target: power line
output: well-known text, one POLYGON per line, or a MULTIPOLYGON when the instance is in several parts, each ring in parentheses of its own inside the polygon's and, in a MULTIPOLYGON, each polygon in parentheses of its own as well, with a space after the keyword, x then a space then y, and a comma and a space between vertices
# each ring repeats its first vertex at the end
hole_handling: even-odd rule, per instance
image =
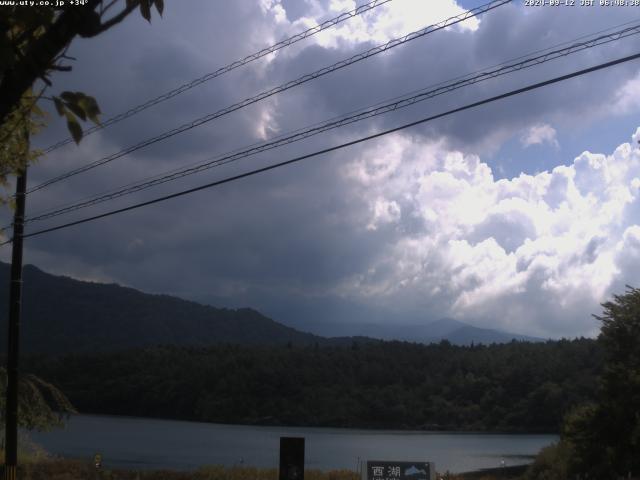
MULTIPOLYGON (((151 200, 135 204, 101 214, 26 234, 23 238, 31 237, 81 224, 168 200, 238 180, 314 157, 335 151, 403 130, 415 126, 437 119, 510 97, 593 72, 634 60, 640 58, 640 53, 635 54, 604 63, 520 88, 511 91, 425 118, 348 142, 278 163, 216 181, 151 200)), ((9 240, 0 245, 5 245, 13 240, 9 240)))
POLYGON ((146 140, 86 165, 50 179, 28 190, 27 194, 32 193, 48 186, 107 163, 148 146, 199 126, 225 115, 262 100, 340 69, 434 32, 466 20, 508 3, 513 0, 493 0, 485 4, 463 13, 417 31, 412 32, 402 37, 393 39, 388 42, 346 59, 263 92, 253 97, 248 98, 240 102, 175 128, 171 130, 146 140))
MULTIPOLYGON (((392 0, 374 0, 352 10, 325 21, 298 34, 292 36, 252 54, 193 80, 183 84, 176 88, 106 120, 99 125, 95 125, 83 132, 84 137, 119 122, 167 100, 183 93, 201 84, 209 81, 242 66, 266 56, 341 23, 354 17, 365 13, 375 8, 391 1, 392 0)), ((44 149, 42 153, 46 154, 74 141, 70 136, 44 149)))
POLYGON ((457 81, 448 83, 444 82, 437 88, 427 91, 423 90, 416 95, 400 97, 389 103, 379 103, 358 113, 350 114, 323 122, 312 127, 298 130, 289 135, 284 135, 271 141, 251 146, 245 149, 215 157, 190 167, 173 170, 162 175, 158 175, 149 180, 136 182, 107 193, 93 196, 88 199, 54 208, 27 218, 25 223, 49 219, 60 215, 92 206, 190 175, 223 165, 322 133, 373 117, 392 112, 461 88, 504 75, 532 67, 588 49, 615 41, 640 33, 640 24, 603 35, 560 49, 553 50, 530 58, 520 57, 526 59, 516 63, 504 62, 501 67, 475 75, 470 74, 457 81))
MULTIPOLYGON (((176 179, 225 164, 238 159, 247 157, 277 147, 276 141, 281 144, 291 143, 339 126, 336 121, 340 120, 343 124, 352 123, 386 111, 366 112, 365 110, 380 106, 387 107, 384 102, 408 101, 410 95, 417 93, 424 97, 417 99, 416 103, 435 96, 438 92, 425 92, 430 88, 447 85, 447 89, 455 87, 449 84, 457 80, 474 83, 503 74, 508 73, 507 69, 522 69, 538 64, 585 49, 608 43, 638 33, 638 24, 612 33, 614 29, 629 25, 640 20, 636 19, 586 35, 517 57, 486 68, 494 71, 479 70, 389 99, 377 103, 294 131, 276 136, 272 141, 267 143, 261 142, 240 148, 222 155, 211 157, 203 162, 198 162, 186 167, 177 168, 164 173, 149 177, 145 181, 139 180, 108 191, 86 197, 78 201, 70 202, 35 214, 25 221, 29 222, 48 219, 66 213, 101 203, 108 200, 139 191, 176 179), (347 117, 357 113, 367 116, 360 118, 354 118, 351 123, 347 117), (468 78, 477 74, 486 78, 472 79, 468 78), (522 66, 513 64, 516 60, 525 59, 521 62, 522 66), (539 53, 545 53, 534 58, 526 58, 539 53), (611 32, 605 35, 593 37, 604 32, 611 32), (566 49, 557 48, 568 44, 566 49), (316 130, 309 134, 308 130, 316 130), (588 39, 581 42, 577 40, 588 39), (323 130, 318 129, 321 125, 323 130)), ((0 229, 2 232, 12 226, 10 224, 0 229)), ((466 85, 460 83, 459 88, 466 85)), ((404 108, 401 104, 398 108, 404 108)))

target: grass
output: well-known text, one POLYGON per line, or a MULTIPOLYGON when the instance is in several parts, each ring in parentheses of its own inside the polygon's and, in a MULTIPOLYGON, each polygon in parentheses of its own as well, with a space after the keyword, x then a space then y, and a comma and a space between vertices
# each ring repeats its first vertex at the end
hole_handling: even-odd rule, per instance
MULTIPOLYGON (((50 458, 49 454, 40 446, 31 440, 30 436, 24 432, 19 432, 18 441, 18 458, 20 463, 30 464, 40 462, 50 458)), ((4 431, 0 435, 0 464, 4 465, 5 458, 4 443, 4 431)))
MULTIPOLYGON (((147 470, 143 471, 112 469, 104 469, 97 471, 94 466, 86 462, 56 458, 41 458, 37 460, 24 461, 18 468, 18 477, 22 480, 278 480, 278 470, 274 468, 234 467, 213 466, 204 467, 192 472, 182 472, 170 470, 147 470)), ((457 475, 451 474, 437 474, 436 479, 455 480, 503 480, 520 478, 523 469, 516 470, 505 469, 495 472, 491 471, 475 472, 457 475)), ((360 475, 356 472, 349 470, 337 470, 326 472, 319 470, 305 470, 304 474, 305 480, 360 480, 360 475)))
MULTIPOLYGON (((96 470, 94 466, 86 462, 74 460, 48 458, 35 461, 25 461, 18 466, 18 477, 22 480, 278 480, 278 471, 274 468, 270 469, 247 467, 226 467, 218 466, 204 467, 192 472, 165 470, 140 471, 113 469, 104 469, 96 470)), ((356 472, 345 470, 340 470, 325 472, 317 470, 305 470, 305 480, 359 480, 359 476, 356 472)))
MULTIPOLYGON (((235 467, 212 466, 204 467, 192 472, 165 470, 140 471, 113 469, 106 469, 96 470, 92 464, 83 461, 54 458, 45 458, 41 457, 22 457, 17 476, 22 480, 278 480, 278 471, 274 468, 235 467)), ((465 474, 437 474, 436 479, 455 480, 502 480, 519 478, 524 469, 506 469, 477 472, 465 474)), ((305 480, 359 480, 361 476, 356 472, 349 470, 322 471, 318 470, 305 470, 305 480)))
MULTIPOLYGON (((22 480, 278 480, 278 468, 261 468, 245 466, 226 467, 222 466, 207 466, 194 471, 154 470, 134 470, 101 468, 98 471, 92 463, 85 461, 53 457, 32 441, 26 433, 22 432, 19 438, 18 478, 22 480)), ((526 467, 508 467, 463 474, 437 473, 435 478, 447 480, 519 480, 526 467)), ((360 480, 360 474, 351 470, 341 470, 325 471, 308 469, 304 472, 305 480, 360 480)), ((0 448, 0 465, 4 465, 4 449, 0 448)), ((0 478, 4 477, 3 467, 0 466, 0 478)))

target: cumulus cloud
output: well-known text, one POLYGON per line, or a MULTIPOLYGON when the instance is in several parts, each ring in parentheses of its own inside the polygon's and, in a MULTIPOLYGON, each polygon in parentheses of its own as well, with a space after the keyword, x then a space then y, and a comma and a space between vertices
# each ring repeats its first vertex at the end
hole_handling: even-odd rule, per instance
POLYGON ((525 147, 547 143, 558 148, 559 144, 556 137, 557 132, 551 125, 545 124, 538 124, 529 128, 525 134, 521 138, 521 144, 525 147))
MULTIPOLYGON (((428 4, 411 0, 394 0, 393 5, 384 4, 364 16, 357 17, 313 37, 312 42, 323 47, 336 49, 362 43, 382 43, 458 15, 467 10, 458 5, 455 0, 443 0, 428 4)), ((291 18, 289 30, 305 30, 318 25, 318 20, 334 17, 343 12, 353 10, 360 4, 354 0, 306 1, 305 10, 302 14, 299 3, 268 1, 262 1, 263 8, 267 7, 265 11, 272 9, 276 18, 282 18, 280 12, 291 18)), ((478 18, 472 17, 460 23, 456 28, 473 31, 477 29, 479 24, 478 18)))
POLYGON ((377 199, 373 206, 373 217, 371 221, 367 226, 367 229, 372 230, 376 230, 380 225, 395 222, 400 219, 401 210, 397 202, 393 201, 389 201, 382 199, 377 199))
MULTIPOLYGON (((364 320, 379 312, 379 321, 430 321, 448 315, 486 326, 545 336, 592 334, 596 327, 590 316, 606 296, 638 281, 640 266, 638 138, 612 152, 571 154, 565 164, 541 173, 497 180, 492 155, 511 139, 515 145, 566 145, 564 138, 586 124, 638 111, 638 68, 631 63, 543 91, 533 92, 291 167, 138 211, 28 240, 25 259, 55 273, 120 282, 147 291, 168 292, 217 304, 249 306, 305 304, 327 307, 316 316, 321 321, 351 321, 358 316, 355 306, 365 306, 364 320)), ((144 177, 192 163, 390 98, 627 21, 626 9, 529 9, 512 4, 458 26, 436 33, 318 79, 29 197, 31 213, 144 177)), ((72 74, 54 76, 54 86, 94 94, 108 117, 357 5, 347 0, 257 0, 253 2, 204 2, 171 11, 151 26, 135 16, 98 38, 72 44, 71 55, 78 58, 72 74)), ((302 75, 344 59, 377 44, 462 12, 454 0, 427 2, 395 0, 367 14, 194 89, 118 125, 48 156, 29 172, 34 184, 302 75)), ((635 38, 457 91, 388 115, 339 130, 103 206, 91 214, 173 192, 332 145, 635 51, 635 38)), ((33 144, 45 146, 65 135, 64 122, 54 122, 33 144)), ((314 313, 308 308, 277 318, 292 323, 314 313)))
POLYGON ((624 81, 621 87, 616 92, 615 98, 610 107, 611 112, 615 114, 627 114, 637 110, 640 105, 640 74, 638 74, 633 77, 624 81))
MULTIPOLYGON (((353 182, 362 189, 363 198, 369 198, 373 219, 365 217, 363 221, 372 222, 391 205, 404 205, 411 213, 402 212, 402 219, 412 215, 421 217, 423 228, 410 236, 398 234, 390 245, 388 255, 377 261, 391 269, 387 276, 371 279, 368 272, 377 272, 378 264, 373 265, 344 286, 349 295, 375 297, 376 302, 393 304, 406 297, 425 303, 447 298, 450 315, 471 320, 482 318, 501 328, 534 332, 539 335, 580 333, 594 334, 596 326, 590 314, 599 312, 599 303, 623 282, 635 284, 640 280, 640 227, 636 224, 640 195, 637 187, 640 170, 640 149, 627 143, 620 145, 610 156, 584 152, 570 164, 532 176, 523 174, 512 179, 495 180, 489 167, 474 155, 463 155, 430 143, 412 142, 397 136, 391 143, 401 160, 376 178, 351 176, 353 182)), ((375 148, 353 162, 363 170, 362 162, 377 165, 375 148)))

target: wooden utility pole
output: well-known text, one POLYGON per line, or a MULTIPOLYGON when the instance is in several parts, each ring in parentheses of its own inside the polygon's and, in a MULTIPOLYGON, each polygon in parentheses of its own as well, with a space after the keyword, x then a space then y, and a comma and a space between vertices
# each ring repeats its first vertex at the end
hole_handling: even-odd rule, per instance
POLYGON ((11 276, 9 306, 7 376, 5 423, 5 480, 16 480, 17 455, 18 443, 17 433, 18 413, 18 370, 19 348, 19 332, 21 311, 22 279, 23 237, 25 208, 25 198, 27 175, 26 163, 24 168, 17 178, 15 199, 16 203, 13 226, 11 276))

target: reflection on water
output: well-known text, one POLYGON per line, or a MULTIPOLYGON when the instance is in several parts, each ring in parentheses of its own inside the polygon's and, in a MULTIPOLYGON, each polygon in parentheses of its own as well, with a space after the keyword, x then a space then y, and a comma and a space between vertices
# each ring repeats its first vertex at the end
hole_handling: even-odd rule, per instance
POLYGON ((556 435, 525 435, 400 431, 382 431, 320 428, 235 426, 204 423, 107 416, 78 415, 72 417, 63 430, 32 434, 32 438, 52 454, 73 458, 93 459, 95 453, 101 452, 105 468, 118 467, 144 469, 157 468, 187 470, 201 466, 217 464, 231 466, 240 464, 261 467, 278 467, 279 436, 302 436, 306 438, 305 467, 325 470, 336 469, 357 469, 360 462, 369 459, 381 460, 434 461, 438 471, 460 472, 500 466, 502 461, 509 465, 528 463, 541 448, 557 440, 556 435))

